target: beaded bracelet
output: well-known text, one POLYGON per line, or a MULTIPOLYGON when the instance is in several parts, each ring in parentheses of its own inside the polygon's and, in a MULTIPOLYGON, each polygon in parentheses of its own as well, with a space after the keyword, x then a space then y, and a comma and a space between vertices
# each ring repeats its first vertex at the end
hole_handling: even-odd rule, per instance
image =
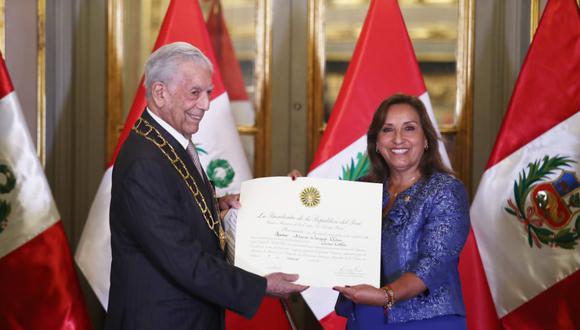
POLYGON ((395 302, 395 295, 393 289, 388 285, 385 286, 381 288, 385 291, 385 299, 386 297, 385 303, 383 307, 385 313, 390 310, 391 310, 395 302))

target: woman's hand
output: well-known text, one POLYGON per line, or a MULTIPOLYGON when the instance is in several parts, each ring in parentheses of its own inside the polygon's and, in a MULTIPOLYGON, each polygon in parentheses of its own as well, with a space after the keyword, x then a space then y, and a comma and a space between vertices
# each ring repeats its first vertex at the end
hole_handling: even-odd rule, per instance
POLYGON ((365 284, 361 284, 363 285, 347 286, 344 287, 338 286, 332 288, 345 296, 345 297, 358 304, 362 304, 380 306, 384 306, 386 299, 386 294, 384 290, 365 284))
POLYGON ((240 209, 241 205, 239 199, 240 195, 238 194, 232 194, 230 195, 226 195, 218 199, 218 201, 220 212, 220 219, 224 219, 225 215, 230 208, 240 209))
POLYGON ((239 200, 240 195, 238 194, 229 194, 231 195, 226 195, 218 199, 220 210, 227 210, 231 208, 233 208, 237 209, 241 207, 239 200))

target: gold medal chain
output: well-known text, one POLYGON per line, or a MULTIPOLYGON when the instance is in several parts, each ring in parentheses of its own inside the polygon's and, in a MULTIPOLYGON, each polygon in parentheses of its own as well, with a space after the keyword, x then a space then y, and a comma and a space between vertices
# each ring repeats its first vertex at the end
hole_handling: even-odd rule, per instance
MULTIPOLYGON (((195 180, 190 174, 183 161, 177 154, 175 150, 159 132, 158 130, 145 120, 139 117, 133 128, 133 131, 155 144, 163 153, 183 179, 194 198, 209 228, 219 239, 222 250, 225 248, 225 235, 222 228, 220 219, 214 220, 213 216, 207 205, 206 201, 195 180), (216 225, 218 226, 218 231, 214 230, 216 225)), ((217 201, 214 195, 214 204, 216 205, 217 201)))

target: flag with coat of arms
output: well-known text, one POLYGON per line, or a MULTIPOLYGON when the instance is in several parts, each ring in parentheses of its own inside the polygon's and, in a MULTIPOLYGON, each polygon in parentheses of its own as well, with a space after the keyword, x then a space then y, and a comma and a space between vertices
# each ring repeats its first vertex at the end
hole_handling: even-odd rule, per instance
POLYGON ((580 222, 580 78, 580 13, 576 0, 549 0, 521 70, 495 144, 471 207, 472 235, 468 240, 460 259, 460 269, 469 329, 580 329, 580 222))
POLYGON ((91 329, 91 325, 65 233, 57 208, 31 138, 16 94, 3 58, 0 53, 0 329, 91 329))

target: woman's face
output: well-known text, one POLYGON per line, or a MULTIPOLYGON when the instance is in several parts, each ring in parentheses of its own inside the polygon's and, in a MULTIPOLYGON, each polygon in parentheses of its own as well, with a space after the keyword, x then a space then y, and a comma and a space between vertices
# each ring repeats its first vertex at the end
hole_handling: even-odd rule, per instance
POLYGON ((377 148, 379 152, 385 160, 390 170, 394 174, 398 174, 416 171, 418 167, 426 146, 427 141, 423 131, 418 113, 409 104, 395 104, 390 107, 382 127, 377 137, 377 148))

